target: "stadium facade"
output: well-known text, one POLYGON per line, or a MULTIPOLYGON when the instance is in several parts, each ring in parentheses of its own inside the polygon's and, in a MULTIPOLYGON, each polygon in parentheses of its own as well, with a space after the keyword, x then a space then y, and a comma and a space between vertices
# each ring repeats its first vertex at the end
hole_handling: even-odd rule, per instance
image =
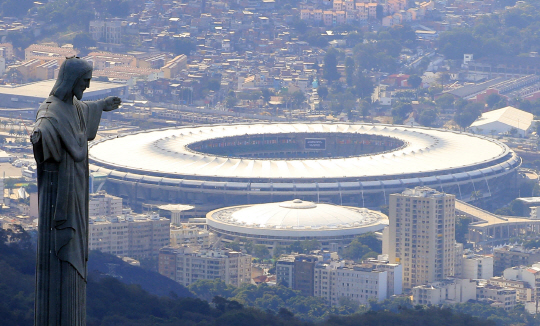
POLYGON ((418 186, 425 186, 456 195, 457 199, 465 201, 496 199, 515 184, 517 172, 522 160, 504 144, 492 138, 454 131, 427 128, 370 124, 322 123, 260 123, 256 124, 240 124, 193 126, 144 131, 102 139, 91 144, 90 152, 91 170, 107 176, 106 188, 108 192, 125 198, 130 205, 136 205, 145 201, 183 203, 218 207, 284 201, 298 199, 320 203, 332 203, 345 206, 376 207, 387 204, 389 195, 418 186))

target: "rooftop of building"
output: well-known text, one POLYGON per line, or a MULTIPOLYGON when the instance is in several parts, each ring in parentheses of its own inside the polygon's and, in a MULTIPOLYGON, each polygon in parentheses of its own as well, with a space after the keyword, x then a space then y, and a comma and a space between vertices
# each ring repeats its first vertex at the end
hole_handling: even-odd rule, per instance
MULTIPOLYGON (((23 96, 46 99, 49 95, 56 81, 55 79, 41 81, 18 85, 0 85, 0 95, 23 96)), ((121 85, 114 83, 95 81, 91 81, 90 88, 85 91, 85 96, 90 96, 94 93, 104 91, 120 88, 125 88, 125 85, 121 85)))
POLYGON ((335 230, 347 228, 360 228, 365 226, 381 224, 387 224, 387 217, 382 213, 364 208, 348 207, 304 201, 298 199, 290 201, 272 203, 238 206, 219 209, 208 213, 207 218, 218 223, 233 225, 245 228, 255 228, 285 230, 335 230))

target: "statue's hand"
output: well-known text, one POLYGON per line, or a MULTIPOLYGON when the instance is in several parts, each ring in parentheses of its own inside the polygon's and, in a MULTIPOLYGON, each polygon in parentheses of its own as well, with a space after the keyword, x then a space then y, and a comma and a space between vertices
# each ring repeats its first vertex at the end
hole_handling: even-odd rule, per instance
POLYGON ((117 109, 121 103, 121 99, 118 97, 112 96, 108 96, 110 97, 105 98, 104 102, 105 104, 103 110, 104 111, 111 111, 117 109))

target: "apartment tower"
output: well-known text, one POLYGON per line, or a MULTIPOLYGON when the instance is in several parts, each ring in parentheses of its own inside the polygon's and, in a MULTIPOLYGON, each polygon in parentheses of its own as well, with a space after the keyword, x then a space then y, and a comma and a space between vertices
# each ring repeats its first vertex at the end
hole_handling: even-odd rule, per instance
POLYGON ((417 187, 413 189, 408 189, 399 194, 390 194, 389 215, 389 229, 384 233, 388 244, 384 246, 388 252, 389 262, 401 263, 403 267, 403 288, 410 289, 416 286, 442 280, 453 274, 455 233, 455 196, 439 192, 427 187, 417 187))

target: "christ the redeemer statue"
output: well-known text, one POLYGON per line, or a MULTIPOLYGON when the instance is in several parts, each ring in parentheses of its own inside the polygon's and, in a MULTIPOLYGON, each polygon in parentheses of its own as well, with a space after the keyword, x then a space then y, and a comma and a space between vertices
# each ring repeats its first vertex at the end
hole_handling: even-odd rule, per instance
POLYGON ((89 190, 88 141, 93 140, 96 135, 102 112, 117 109, 121 102, 119 97, 110 97, 97 101, 81 101, 85 89, 90 87, 90 80, 92 76, 92 66, 86 61, 76 57, 66 58, 60 68, 58 78, 49 96, 39 108, 31 140, 38 171, 39 218, 35 310, 35 326, 55 325, 86 326, 86 293, 88 246, 88 200, 89 190))

